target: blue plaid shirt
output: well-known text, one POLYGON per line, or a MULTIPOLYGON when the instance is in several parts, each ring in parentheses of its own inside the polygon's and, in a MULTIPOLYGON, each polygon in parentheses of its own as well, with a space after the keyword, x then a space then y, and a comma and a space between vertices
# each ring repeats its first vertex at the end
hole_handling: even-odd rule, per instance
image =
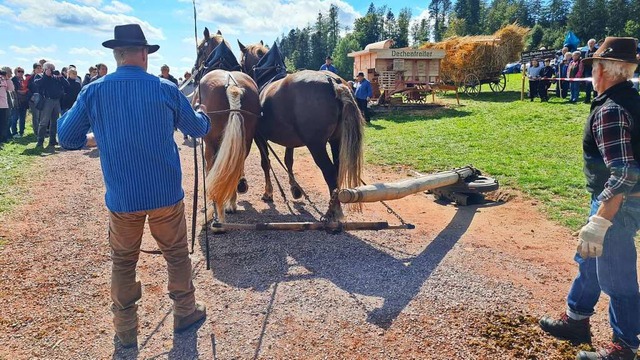
POLYGON ((210 121, 206 115, 192 110, 190 103, 174 84, 169 81, 147 73, 140 66, 119 66, 115 72, 97 80, 82 89, 75 104, 58 122, 58 135, 61 146, 67 149, 79 149, 86 145, 86 134, 91 126, 100 151, 101 164, 106 190, 105 200, 109 210, 115 212, 130 212, 154 209, 172 205, 183 199, 181 167, 178 148, 174 140, 174 127, 193 137, 202 137, 209 131, 210 121))

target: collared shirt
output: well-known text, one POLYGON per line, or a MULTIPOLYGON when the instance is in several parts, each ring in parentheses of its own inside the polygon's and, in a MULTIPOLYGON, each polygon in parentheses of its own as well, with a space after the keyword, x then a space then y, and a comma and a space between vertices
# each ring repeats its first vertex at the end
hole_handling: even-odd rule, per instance
POLYGON ((324 70, 334 72, 332 73, 337 73, 337 69, 332 65, 323 64, 320 68, 320 71, 324 70))
POLYGON ((373 94, 372 88, 370 83, 367 79, 363 79, 361 82, 357 82, 356 84, 355 93, 355 97, 358 99, 362 99, 367 100, 365 99, 370 98, 374 95, 373 94))
POLYGON ((83 88, 73 106, 58 122, 58 135, 61 146, 68 149, 79 149, 87 143, 86 134, 89 128, 93 130, 100 152, 101 165, 106 189, 105 201, 108 209, 114 212, 130 212, 154 209, 171 205, 183 199, 182 176, 178 149, 174 139, 174 127, 193 137, 203 137, 210 129, 210 120, 206 115, 192 110, 190 103, 173 83, 145 72, 140 66, 119 66, 115 72, 107 75, 83 88))
MULTIPOLYGON (((598 196, 598 200, 605 201, 618 194, 630 192, 637 183, 640 170, 639 164, 635 159, 631 139, 631 129, 635 126, 633 117, 621 106, 609 100, 598 108, 593 115, 591 123, 591 130, 596 144, 604 162, 611 175, 605 184, 604 189, 598 196)), ((608 98, 608 93, 606 92, 594 99, 595 104, 602 102, 608 98)))

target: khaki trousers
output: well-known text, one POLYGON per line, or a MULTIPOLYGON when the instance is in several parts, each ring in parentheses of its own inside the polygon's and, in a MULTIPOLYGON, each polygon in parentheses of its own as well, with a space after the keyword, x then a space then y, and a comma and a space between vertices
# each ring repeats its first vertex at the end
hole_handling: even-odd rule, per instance
POLYGON ((139 256, 145 221, 148 217, 150 231, 163 255, 167 263, 169 296, 174 302, 173 307, 174 315, 183 316, 191 314, 195 309, 195 301, 191 261, 189 257, 184 209, 184 202, 180 201, 174 205, 151 210, 127 213, 110 212, 109 239, 111 248, 112 268, 111 290, 113 319, 115 330, 121 332, 138 327, 137 307, 136 302, 141 299, 141 283, 136 280, 136 266, 139 256))

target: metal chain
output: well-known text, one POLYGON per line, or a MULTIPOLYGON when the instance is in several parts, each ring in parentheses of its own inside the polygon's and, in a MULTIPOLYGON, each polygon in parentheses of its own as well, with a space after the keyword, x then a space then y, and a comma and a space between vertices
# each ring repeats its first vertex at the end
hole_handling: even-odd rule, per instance
MULTIPOLYGON (((392 208, 386 202, 381 200, 380 203, 387 209, 387 213, 394 215, 401 223, 403 225, 407 225, 407 222, 392 208)), ((360 182, 364 185, 366 186, 367 185, 360 177, 360 182)))

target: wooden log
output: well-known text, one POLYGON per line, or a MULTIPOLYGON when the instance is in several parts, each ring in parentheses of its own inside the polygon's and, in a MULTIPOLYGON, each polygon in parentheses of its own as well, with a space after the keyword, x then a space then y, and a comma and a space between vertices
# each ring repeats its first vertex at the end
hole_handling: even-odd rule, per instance
POLYGON ((338 198, 341 203, 370 202, 399 199, 415 193, 426 191, 454 184, 460 180, 473 175, 478 172, 473 168, 469 166, 449 171, 433 174, 392 183, 380 183, 369 185, 361 186, 351 189, 341 189, 338 194, 338 198))
POLYGON ((215 223, 210 226, 217 231, 245 230, 260 231, 276 230, 299 231, 315 230, 336 231, 379 230, 412 229, 416 228, 413 224, 390 225, 386 222, 297 222, 290 222, 286 223, 264 223, 250 224, 228 223, 215 223))

